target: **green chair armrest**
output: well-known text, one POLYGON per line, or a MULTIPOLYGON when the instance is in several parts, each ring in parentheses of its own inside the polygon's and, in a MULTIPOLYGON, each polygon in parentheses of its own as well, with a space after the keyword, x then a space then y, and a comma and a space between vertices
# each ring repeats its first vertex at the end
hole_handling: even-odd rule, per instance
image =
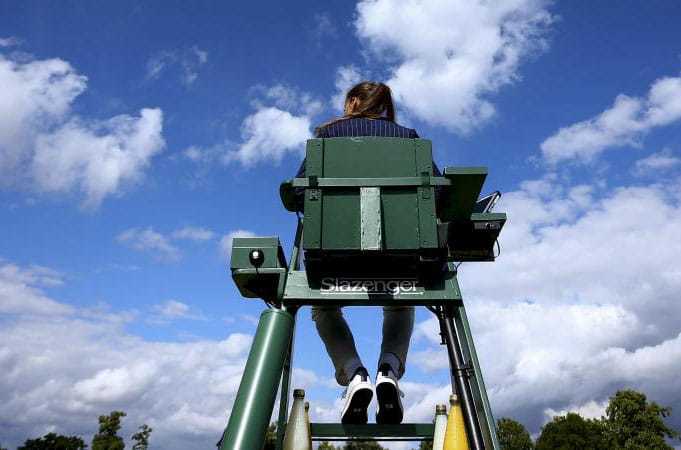
POLYGON ((444 177, 450 180, 450 185, 443 188, 442 194, 439 200, 438 213, 440 220, 444 222, 455 221, 468 221, 470 218, 479 196, 487 174, 487 168, 483 167, 447 167, 444 171, 444 177))
POLYGON ((291 212, 297 212, 296 203, 295 189, 293 185, 293 180, 287 180, 282 182, 279 190, 282 203, 285 209, 291 212))

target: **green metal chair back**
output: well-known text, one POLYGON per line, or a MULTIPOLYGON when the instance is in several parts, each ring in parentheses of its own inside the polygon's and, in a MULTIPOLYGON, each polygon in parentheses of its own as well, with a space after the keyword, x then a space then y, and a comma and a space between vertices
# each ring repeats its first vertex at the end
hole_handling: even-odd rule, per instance
POLYGON ((346 271, 351 267, 362 273, 388 271, 393 273, 400 267, 411 272, 423 260, 444 262, 446 255, 438 236, 434 186, 430 183, 433 172, 431 142, 427 140, 373 137, 315 139, 308 141, 306 153, 306 180, 297 180, 305 185, 303 246, 307 269, 346 271))

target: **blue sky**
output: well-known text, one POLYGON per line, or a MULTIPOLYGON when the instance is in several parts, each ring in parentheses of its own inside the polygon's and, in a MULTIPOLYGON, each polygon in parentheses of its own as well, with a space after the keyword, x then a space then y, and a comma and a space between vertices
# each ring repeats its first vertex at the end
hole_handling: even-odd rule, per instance
MULTIPOLYGON (((597 416, 614 390, 625 385, 642 389, 664 404, 681 405, 678 382, 681 310, 676 303, 681 274, 674 266, 679 252, 681 139, 681 5, 673 1, 551 3, 527 0, 486 5, 477 2, 364 0, 356 4, 341 2, 152 3, 0 2, 0 264, 0 358, 9 370, 0 376, 0 398, 10 406, 0 413, 0 442, 9 446, 51 430, 88 436, 95 431, 96 415, 119 407, 129 412, 125 433, 144 421, 154 425, 157 448, 195 448, 214 441, 224 425, 262 303, 241 299, 226 270, 228 241, 236 234, 278 235, 289 248, 296 220, 278 204, 278 183, 296 172, 310 129, 338 113, 338 97, 353 82, 367 77, 390 82, 398 103, 398 120, 432 140, 439 165, 488 165, 488 188, 507 193, 499 206, 511 219, 500 240, 504 252, 496 264, 463 265, 461 279, 495 413, 522 419, 534 433, 552 414, 571 409, 597 416)), ((418 310, 409 368, 403 382, 410 420, 430 420, 434 403, 446 401, 448 375, 429 312, 418 310)), ((335 421, 338 403, 331 367, 306 311, 301 312, 297 337, 298 384, 307 388, 316 420, 335 421)), ((347 310, 364 362, 373 368, 380 348, 379 310, 347 310)))

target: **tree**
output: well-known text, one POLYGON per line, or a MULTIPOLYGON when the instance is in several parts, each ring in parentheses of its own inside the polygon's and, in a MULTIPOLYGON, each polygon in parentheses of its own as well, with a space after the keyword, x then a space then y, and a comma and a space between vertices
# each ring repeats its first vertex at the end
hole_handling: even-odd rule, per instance
POLYGON ((664 419, 672 413, 670 408, 662 407, 654 402, 648 402, 645 394, 632 390, 621 390, 610 398, 606 411, 606 427, 611 448, 645 450, 662 450, 673 449, 665 442, 665 438, 677 438, 680 434, 666 425, 664 419))
POLYGON ((339 449, 328 442, 326 441, 322 441, 324 442, 321 442, 318 448, 318 450, 339 450, 339 449))
POLYGON ((497 421, 497 431, 498 437, 502 450, 531 450, 535 448, 529 433, 521 423, 509 418, 502 418, 497 421))
POLYGON ((147 450, 149 443, 149 439, 150 435, 153 430, 152 428, 145 424, 144 424, 139 427, 139 431, 132 435, 132 439, 135 443, 132 448, 134 450, 147 450))
POLYGON ((607 442, 604 423, 600 420, 586 420, 576 413, 569 413, 565 416, 558 416, 544 426, 540 436, 536 443, 536 450, 610 450, 612 449, 607 442))
POLYGON ((421 441, 419 445, 418 450, 433 450, 433 442, 431 441, 421 441))
POLYGON ((123 439, 117 435, 117 433, 121 426, 121 419, 126 416, 126 413, 119 411, 113 411, 107 416, 99 416, 99 432, 93 437, 92 446, 92 450, 123 450, 125 446, 123 439))
POLYGON ((263 450, 275 450, 276 446, 277 427, 277 423, 271 423, 268 428, 263 448, 263 450))
POLYGON ((58 435, 54 433, 49 433, 40 438, 26 440, 23 446, 19 447, 18 450, 83 450, 87 448, 87 446, 81 438, 76 436, 68 436, 58 435))
POLYGON ((341 450, 387 450, 375 441, 374 441, 351 441, 344 446, 341 450))
POLYGON ((1 442, 0 444, 0 450, 8 450, 6 448, 2 447, 1 442))

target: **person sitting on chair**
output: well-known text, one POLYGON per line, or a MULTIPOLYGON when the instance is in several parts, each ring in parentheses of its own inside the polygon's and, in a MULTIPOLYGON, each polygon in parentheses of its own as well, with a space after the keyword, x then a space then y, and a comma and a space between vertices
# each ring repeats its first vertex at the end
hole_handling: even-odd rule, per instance
MULTIPOLYGON (((312 306, 312 318, 335 368, 335 378, 339 384, 346 387, 343 397, 344 403, 341 415, 342 423, 362 424, 367 422, 367 408, 372 399, 374 391, 368 373, 357 352, 352 334, 339 306, 312 306)), ((346 94, 343 117, 330 121, 316 128, 315 138, 324 138, 368 136, 396 137, 414 139, 419 137, 415 130, 398 125, 395 121, 395 111, 390 88, 383 83, 364 81, 351 88, 346 94)), ((402 395, 397 382, 404 374, 408 349, 413 329, 415 315, 413 306, 384 306, 383 313, 382 344, 375 384, 377 400, 376 423, 401 423, 403 416, 402 395)), ((303 211, 304 189, 298 188, 296 192, 296 201, 299 210, 303 211)), ((296 177, 305 177, 305 161, 304 159, 296 177)), ((433 165, 435 175, 440 176, 439 170, 433 165)))

